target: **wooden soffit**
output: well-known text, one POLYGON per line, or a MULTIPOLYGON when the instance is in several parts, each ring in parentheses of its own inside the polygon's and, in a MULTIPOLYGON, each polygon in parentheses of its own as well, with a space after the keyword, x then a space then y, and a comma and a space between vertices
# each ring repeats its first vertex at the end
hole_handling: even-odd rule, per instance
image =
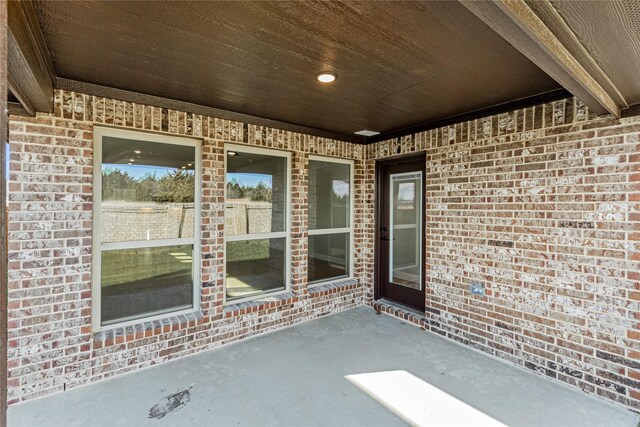
POLYGON ((621 110, 628 107, 628 102, 618 88, 604 71, 572 29, 548 0, 523 1, 519 0, 476 1, 470 0, 461 0, 462 4, 564 87, 584 102, 594 111, 599 114, 610 113, 617 117, 621 115, 621 110))
POLYGON ((15 113, 25 113, 33 116, 36 111, 45 112, 53 112, 54 68, 44 39, 42 35, 33 5, 30 1, 15 0, 8 3, 7 43, 8 41, 7 76, 8 87, 12 95, 8 106, 15 113))

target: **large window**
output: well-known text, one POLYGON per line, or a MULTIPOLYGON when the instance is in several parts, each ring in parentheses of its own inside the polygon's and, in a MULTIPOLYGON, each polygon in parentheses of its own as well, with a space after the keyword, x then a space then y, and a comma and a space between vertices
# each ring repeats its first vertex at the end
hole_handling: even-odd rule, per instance
POLYGON ((192 310, 196 304, 196 288, 199 283, 199 179, 200 143, 195 140, 96 127, 94 153, 94 237, 93 268, 94 315, 93 322, 95 327, 129 322, 142 318, 150 318, 168 313, 192 310))
POLYGON ((309 163, 309 208, 308 281, 312 284, 351 276, 351 247, 352 231, 351 227, 352 205, 352 162, 344 160, 333 159, 311 156, 309 163))
POLYGON ((286 289, 289 281, 289 198, 290 157, 289 153, 255 148, 227 146, 226 151, 225 246, 225 285, 227 301, 249 298, 265 293, 286 289))

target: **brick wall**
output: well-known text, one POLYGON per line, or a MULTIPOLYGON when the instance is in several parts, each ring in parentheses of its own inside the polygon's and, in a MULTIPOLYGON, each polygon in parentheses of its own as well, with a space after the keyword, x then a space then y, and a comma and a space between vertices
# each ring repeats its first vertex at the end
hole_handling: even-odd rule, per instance
POLYGON ((127 372, 333 312, 373 302, 375 189, 375 160, 425 150, 427 177, 426 311, 424 317, 401 313, 384 304, 380 308, 449 338, 597 395, 640 409, 640 275, 638 267, 640 117, 617 120, 596 117, 578 101, 570 99, 428 131, 364 147, 353 144, 108 99, 58 91, 53 114, 10 118, 11 160, 10 168, 9 399, 13 403, 127 372), (202 165, 202 280, 201 313, 97 333, 90 331, 91 301, 92 130, 95 123, 204 138, 202 165), (292 150, 292 290, 288 294, 230 306, 223 306, 224 144, 228 142, 292 150), (309 153, 355 159, 354 205, 355 281, 307 288, 308 163, 309 153), (472 296, 467 287, 473 282, 484 283, 487 296, 472 296))
MULTIPOLYGON (((363 147, 349 143, 87 95, 56 91, 54 114, 40 114, 33 118, 12 116, 10 122, 9 241, 9 402, 14 403, 117 375, 327 314, 364 304, 364 269, 360 258, 355 259, 356 279, 309 289, 306 284, 307 192, 306 188, 308 155, 315 154, 355 159, 357 171, 363 168, 363 147), (200 313, 95 333, 91 329, 92 159, 93 127, 100 124, 202 138, 202 283, 200 313), (223 306, 224 146, 226 142, 294 151, 292 169, 292 287, 289 293, 233 305, 223 306)), ((356 195, 356 207, 364 204, 356 195)))
MULTIPOLYGON (((367 171, 366 185, 370 192, 375 159, 421 151, 426 152, 426 234, 426 318, 402 314, 387 305, 379 306, 444 336, 591 393, 640 409, 640 251, 638 247, 640 208, 640 117, 618 120, 594 117, 581 102, 570 99, 380 142, 366 147, 367 171), (474 281, 486 286, 486 296, 473 296, 467 287, 474 281)), ((370 214, 375 198, 369 196, 365 209, 370 214)), ((372 230, 370 221, 368 254, 372 254, 372 230)))

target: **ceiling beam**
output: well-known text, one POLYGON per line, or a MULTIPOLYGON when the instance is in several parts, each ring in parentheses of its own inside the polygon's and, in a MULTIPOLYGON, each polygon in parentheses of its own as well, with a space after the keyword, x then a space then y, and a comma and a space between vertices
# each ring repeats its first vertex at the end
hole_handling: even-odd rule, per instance
POLYGON ((33 117, 36 113, 36 110, 34 106, 31 102, 28 96, 22 91, 21 86, 12 76, 8 74, 7 77, 7 83, 9 90, 10 94, 13 94, 14 100, 9 102, 9 104, 17 104, 21 107, 19 110, 14 108, 14 111, 10 111, 10 114, 29 116, 33 117), (17 100, 19 102, 14 102, 17 100))
POLYGON ((582 100, 588 107, 598 114, 608 113, 620 118, 621 110, 629 106, 624 97, 592 57, 548 0, 525 1, 521 0, 502 0, 488 1, 460 0, 463 5, 575 96, 582 100))
POLYGON ((55 75, 51 58, 38 23, 33 4, 29 1, 9 1, 8 6, 8 59, 8 84, 11 91, 21 104, 29 115, 34 115, 36 111, 41 112, 53 112, 53 92, 55 75))

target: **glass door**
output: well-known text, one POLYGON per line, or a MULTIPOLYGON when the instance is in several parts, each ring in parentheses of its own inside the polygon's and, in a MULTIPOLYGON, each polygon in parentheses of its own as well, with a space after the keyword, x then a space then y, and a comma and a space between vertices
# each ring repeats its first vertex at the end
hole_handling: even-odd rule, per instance
POLYGON ((385 298, 419 310, 424 310, 424 276, 423 272, 424 260, 424 160, 397 160, 380 164, 378 170, 380 197, 378 217, 379 232, 378 257, 379 266, 378 297, 385 298))

